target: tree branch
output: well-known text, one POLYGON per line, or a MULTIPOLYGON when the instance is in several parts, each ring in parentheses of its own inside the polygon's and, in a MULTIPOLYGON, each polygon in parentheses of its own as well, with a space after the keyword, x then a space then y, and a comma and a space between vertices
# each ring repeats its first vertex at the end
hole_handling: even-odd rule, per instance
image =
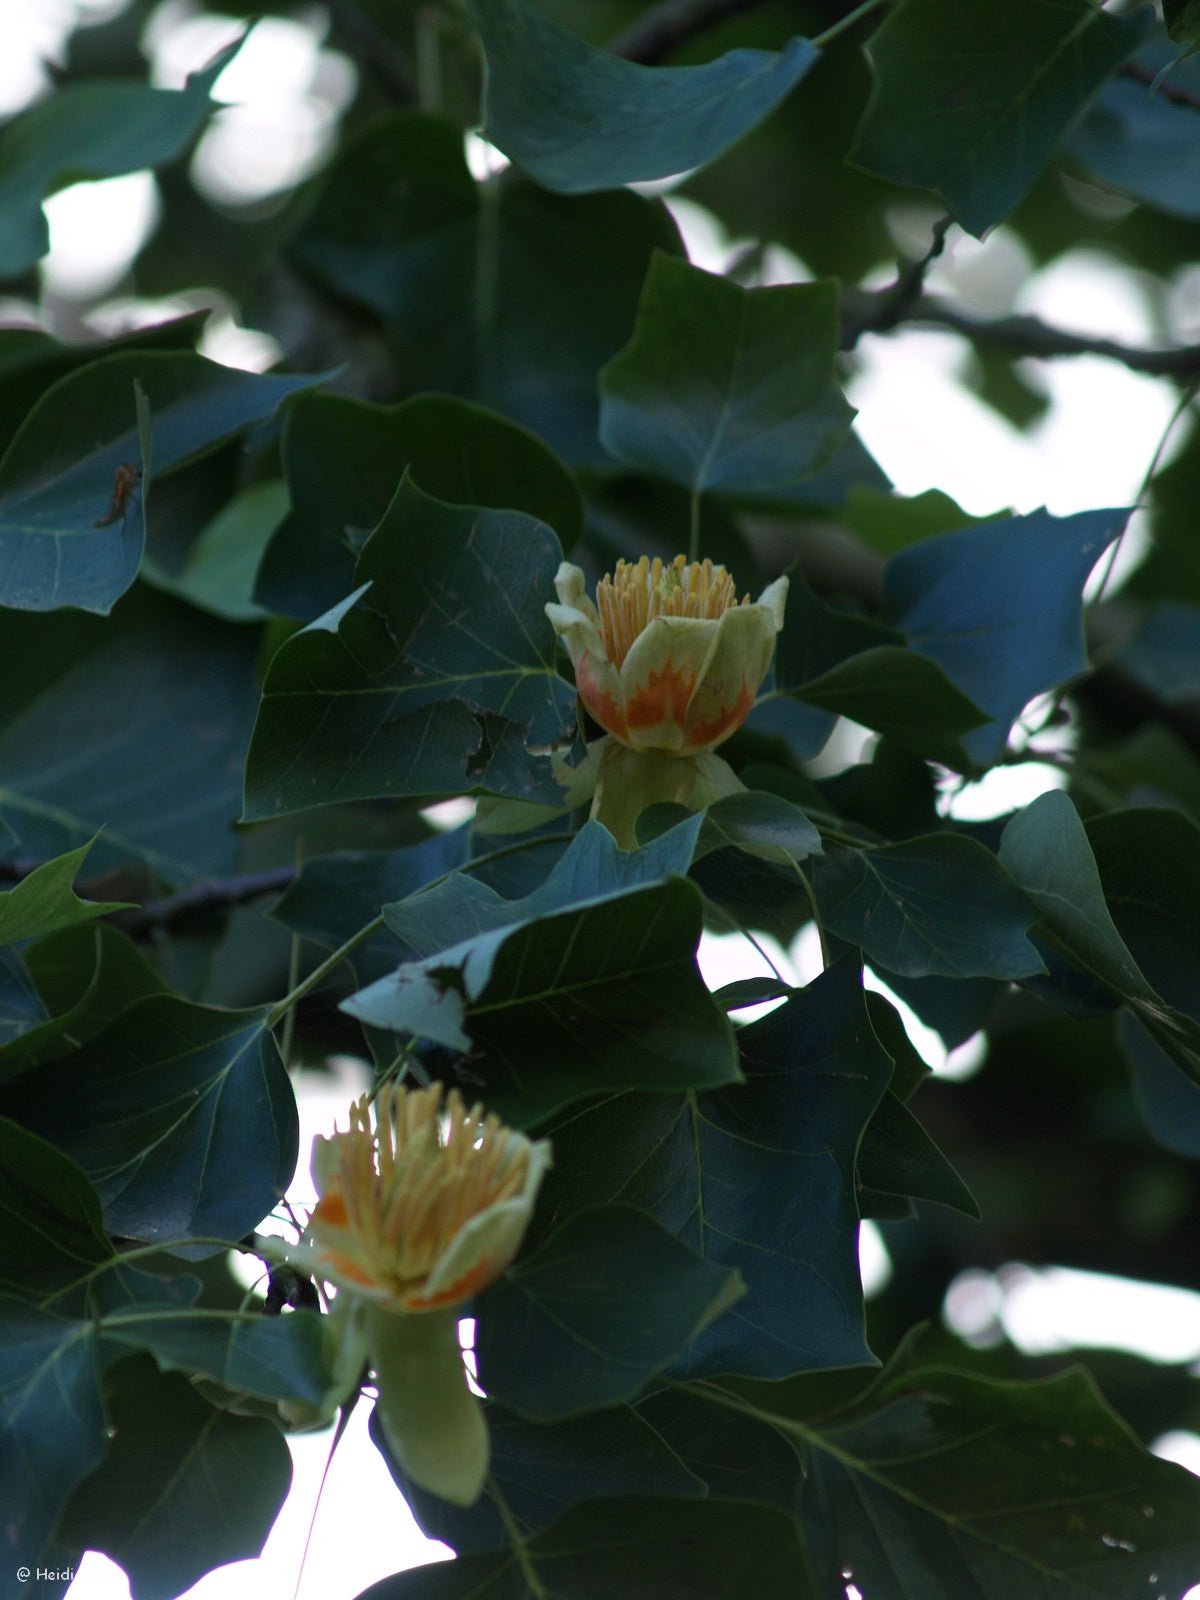
POLYGON ((929 269, 943 252, 952 217, 944 216, 934 224, 931 244, 923 256, 901 267, 893 284, 887 288, 869 296, 862 296, 858 314, 853 317, 843 315, 840 347, 846 351, 852 350, 864 334, 885 331, 907 319, 913 307, 921 301, 925 279, 929 269))
MULTIPOLYGON (((295 880, 299 869, 290 865, 221 880, 203 880, 190 885, 170 896, 147 902, 135 910, 115 914, 114 922, 133 937, 143 937, 154 931, 169 927, 195 914, 232 908, 265 896, 280 894, 295 880)), ((81 891, 86 891, 86 885, 80 885, 81 891)))
POLYGON ((980 348, 998 349, 1012 356, 1047 360, 1091 354, 1119 362, 1130 370, 1144 374, 1186 380, 1200 373, 1200 344, 1157 350, 1133 346, 1098 336, 1073 334, 1031 316, 1017 315, 988 320, 970 315, 939 299, 924 296, 908 301, 895 294, 895 286, 873 295, 864 295, 851 291, 843 291, 843 348, 852 348, 863 332, 881 333, 898 326, 941 328, 960 334, 980 348))

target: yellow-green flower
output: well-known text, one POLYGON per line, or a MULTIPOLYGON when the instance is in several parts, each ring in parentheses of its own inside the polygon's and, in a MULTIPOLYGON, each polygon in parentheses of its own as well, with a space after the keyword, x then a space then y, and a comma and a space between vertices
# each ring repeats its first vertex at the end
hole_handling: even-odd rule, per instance
POLYGON ((562 562, 554 579, 558 601, 544 608, 555 632, 563 638, 573 663, 578 694, 594 720, 629 749, 687 757, 713 750, 738 728, 749 713, 769 667, 783 619, 788 583, 786 576, 771 583, 755 604, 746 595, 739 603, 734 582, 725 568, 708 561, 688 563, 681 554, 668 564, 644 556, 634 564, 623 561, 598 586, 594 603, 586 594, 585 574, 573 564, 562 562))
POLYGON ((499 1277, 519 1250, 550 1155, 547 1141, 532 1142, 477 1106, 468 1110, 456 1089, 443 1097, 442 1086, 407 1091, 384 1085, 377 1093, 373 1109, 365 1096, 351 1107, 349 1130, 314 1140, 312 1168, 319 1198, 298 1249, 287 1253, 291 1261, 338 1288, 332 1316, 339 1321, 342 1350, 358 1350, 375 1374, 383 1432, 397 1461, 413 1481, 448 1500, 467 1505, 479 1495, 486 1475, 489 1449, 484 1413, 468 1385, 456 1331, 462 1304, 499 1277))

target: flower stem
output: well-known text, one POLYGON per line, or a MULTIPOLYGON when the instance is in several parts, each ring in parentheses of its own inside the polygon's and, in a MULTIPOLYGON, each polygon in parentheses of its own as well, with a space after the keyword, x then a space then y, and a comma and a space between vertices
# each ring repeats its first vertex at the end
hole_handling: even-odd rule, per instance
POLYGON ((273 1028, 287 1016, 292 1007, 320 983, 357 948, 386 924, 381 913, 363 926, 285 995, 269 1012, 267 1018, 267 1028, 273 1028))
POLYGON ((690 498, 689 529, 689 563, 696 563, 699 559, 701 492, 699 484, 692 487, 690 498))
POLYGON ((509 1539, 513 1554, 519 1567, 531 1600, 547 1600, 547 1593, 539 1578, 527 1551, 525 1539, 520 1531, 495 1478, 489 1475, 486 1488, 495 1505, 509 1539))

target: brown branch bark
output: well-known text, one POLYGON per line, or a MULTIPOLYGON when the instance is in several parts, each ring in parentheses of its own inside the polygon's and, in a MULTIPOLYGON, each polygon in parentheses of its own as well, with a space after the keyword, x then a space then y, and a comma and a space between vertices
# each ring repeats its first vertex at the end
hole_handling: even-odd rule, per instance
POLYGON ((721 21, 762 4, 764 0, 662 0, 608 46, 612 53, 643 65, 656 65, 681 45, 721 21))

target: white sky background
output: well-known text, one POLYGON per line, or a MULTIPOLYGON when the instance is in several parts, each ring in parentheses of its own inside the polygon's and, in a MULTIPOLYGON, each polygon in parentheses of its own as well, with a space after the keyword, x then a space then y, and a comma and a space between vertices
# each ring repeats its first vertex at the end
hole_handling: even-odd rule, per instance
MULTIPOLYGON (((911 331, 862 341, 848 393, 859 412, 858 431, 903 495, 941 488, 972 514, 1047 506, 1057 515, 1133 501, 1176 403, 1170 386, 1092 357, 1026 366, 1027 377, 1051 397, 1047 416, 1021 435, 968 392, 969 356, 954 336, 911 331)), ((355 85, 353 64, 324 45, 322 12, 314 5, 303 24, 263 20, 219 84, 216 98, 235 103, 215 118, 194 159, 193 177, 217 203, 279 193, 320 165, 355 85)), ((964 1338, 990 1339, 998 1328, 1029 1352, 1087 1346, 1098 1337, 1161 1360, 1200 1362, 1200 1296, 1061 1270, 1014 1266, 1001 1274, 966 1273, 947 1296, 946 1318, 964 1338)), ((1151 307, 1134 274, 1101 256, 1077 251, 1036 275, 1020 241, 1001 227, 983 245, 956 232, 928 281, 935 291, 956 293, 981 315, 1031 311, 1060 326, 1137 343, 1156 337, 1151 307)), ((423 1542, 364 1428, 369 1407, 363 1404, 343 1441, 326 1483, 297 1600, 353 1600, 367 1585, 395 1570, 444 1556, 444 1547, 423 1542)), ((117 290, 128 262, 156 225, 159 197, 149 172, 64 190, 47 204, 53 248, 42 272, 47 301, 117 290)), ((295 1485, 261 1560, 218 1569, 188 1592, 192 1600, 238 1600, 291 1595, 329 1444, 327 1433, 293 1439, 295 1485)), ((77 17, 98 21, 122 8, 122 0, 3 0, 6 45, 0 53, 0 118, 47 89, 45 67, 77 17)), ((190 0, 163 0, 144 40, 156 84, 177 86, 229 39, 229 22, 198 16, 190 0)), ((260 371, 278 354, 270 338, 236 326, 219 296, 198 286, 195 297, 150 308, 116 298, 95 320, 107 333, 205 304, 217 308, 202 347, 214 359, 260 371)), ((1050 766, 1034 766, 988 778, 946 801, 958 816, 994 816, 1062 781, 1050 766)), ((747 241, 732 241, 699 206, 669 199, 695 262, 716 271, 747 241)), ((344 1115, 355 1090, 347 1081, 311 1080, 301 1094, 302 1149, 344 1115)), ((705 936, 699 960, 711 986, 768 969, 740 936, 705 936)), ((104 1557, 87 1556, 69 1600, 129 1600, 125 1575, 104 1557)), ((935 1070, 953 1077, 978 1069, 986 1041, 970 1041, 948 1060, 939 1040, 908 1013, 914 1041, 935 1070)), ((1199 269, 1173 285, 1169 308, 1178 338, 1194 339, 1200 331, 1199 269)), ((807 982, 820 968, 814 939, 803 937, 790 952, 763 941, 783 975, 807 982)), ((892 1270, 881 1237, 868 1223, 863 1230, 862 1261, 867 1292, 881 1287, 892 1270)), ((924 250, 933 216, 915 204, 895 221, 898 248, 914 254, 924 250)), ((1180 1432, 1157 1442, 1161 1452, 1200 1471, 1200 1438, 1180 1432)), ((772 248, 765 281, 808 277, 803 264, 772 248)), ((857 759, 864 736, 849 729, 844 759, 857 759)), ((303 1209, 307 1179, 303 1156, 294 1199, 303 1209)), ((472 166, 486 172, 489 158, 473 140, 472 166)), ((1136 517, 1126 543, 1135 555, 1140 537, 1136 517)), ((1185 428, 1177 428, 1166 459, 1183 443, 1185 428)))

